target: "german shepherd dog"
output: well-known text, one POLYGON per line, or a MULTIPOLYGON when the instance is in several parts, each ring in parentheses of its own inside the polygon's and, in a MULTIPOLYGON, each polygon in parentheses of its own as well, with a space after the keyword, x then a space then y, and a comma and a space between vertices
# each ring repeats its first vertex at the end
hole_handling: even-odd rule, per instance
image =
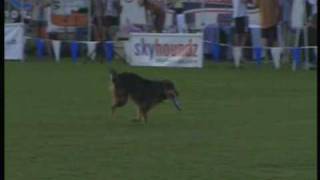
POLYGON ((147 114, 154 106, 167 99, 171 100, 179 111, 181 110, 180 104, 177 98, 178 93, 174 85, 171 81, 167 80, 162 80, 158 81, 145 79, 138 75, 137 74, 128 72, 118 73, 112 69, 110 70, 112 85, 112 96, 113 100, 111 109, 112 111, 112 115, 113 119, 116 108, 124 106, 127 102, 130 97, 138 108, 137 116, 137 120, 146 123, 148 120, 147 114))

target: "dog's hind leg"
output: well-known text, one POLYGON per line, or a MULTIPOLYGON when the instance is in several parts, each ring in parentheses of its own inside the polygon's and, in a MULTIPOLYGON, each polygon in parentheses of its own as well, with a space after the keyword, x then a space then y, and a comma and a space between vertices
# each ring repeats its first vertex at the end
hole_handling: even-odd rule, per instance
POLYGON ((144 108, 140 107, 139 110, 139 115, 142 120, 143 123, 147 123, 148 121, 148 114, 147 114, 149 110, 149 108, 143 107, 144 108))
POLYGON ((140 108, 137 108, 137 116, 135 120, 133 121, 141 121, 142 119, 141 111, 140 108))

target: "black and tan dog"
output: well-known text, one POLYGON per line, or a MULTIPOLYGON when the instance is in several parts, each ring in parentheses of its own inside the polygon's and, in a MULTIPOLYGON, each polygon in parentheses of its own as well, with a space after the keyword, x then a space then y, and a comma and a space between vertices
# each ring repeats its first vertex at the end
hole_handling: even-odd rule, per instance
POLYGON ((116 108, 124 106, 127 102, 130 97, 138 108, 137 119, 146 123, 148 119, 147 114, 154 106, 167 99, 170 99, 178 110, 181 110, 179 102, 177 99, 178 93, 174 85, 171 81, 167 80, 162 80, 158 81, 145 79, 138 75, 133 73, 125 72, 118 74, 115 70, 110 70, 111 77, 112 83, 112 95, 113 99, 112 106, 112 117, 114 115, 116 108))

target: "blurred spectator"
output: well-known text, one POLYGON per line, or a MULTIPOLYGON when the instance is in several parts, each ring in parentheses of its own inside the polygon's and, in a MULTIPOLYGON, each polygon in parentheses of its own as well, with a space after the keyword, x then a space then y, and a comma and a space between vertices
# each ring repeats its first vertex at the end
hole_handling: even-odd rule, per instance
POLYGON ((181 14, 183 11, 183 1, 185 0, 168 0, 169 6, 174 10, 176 14, 181 14))
POLYGON ((295 39, 294 46, 296 47, 303 44, 302 42, 306 43, 305 40, 306 42, 305 34, 302 32, 304 32, 307 18, 306 13, 307 8, 306 4, 307 0, 293 0, 292 10, 291 17, 291 27, 295 32, 295 36, 294 41, 295 39))
POLYGON ((246 2, 247 4, 247 0, 234 0, 232 1, 233 9, 233 17, 235 24, 235 38, 236 38, 235 42, 236 46, 244 46, 247 39, 248 29, 248 22, 247 7, 246 2))
POLYGON ((264 45, 271 46, 276 46, 277 44, 277 26, 279 22, 280 18, 280 11, 279 0, 253 0, 253 1, 260 9, 261 16, 261 20, 262 36, 264 45))
POLYGON ((45 9, 46 8, 50 5, 50 3, 46 1, 36 0, 38 1, 35 1, 32 7, 31 25, 34 27, 35 36, 38 37, 42 38, 46 38, 47 36, 46 30, 47 24, 46 14, 45 9))
MULTIPOLYGON (((308 45, 315 46, 317 46, 317 0, 307 0, 307 7, 312 10, 307 11, 307 24, 308 38, 308 45)), ((316 68, 317 66, 317 58, 315 54, 314 49, 308 49, 309 60, 310 59, 312 60, 310 64, 309 65, 310 68, 316 68)))
POLYGON ((103 21, 105 20, 104 15, 104 6, 105 8, 104 0, 94 0, 92 1, 93 21, 93 28, 94 36, 96 41, 102 41, 106 39, 106 29, 104 26, 105 22, 103 21))
POLYGON ((306 20, 306 0, 291 0, 293 1, 292 3, 291 20, 291 28, 293 28, 295 30, 299 30, 303 28, 305 24, 306 20))
POLYGON ((22 17, 20 11, 18 14, 17 12, 17 17, 13 19, 13 23, 21 23, 22 21, 22 17))
POLYGON ((105 21, 103 25, 105 26, 107 35, 107 39, 112 39, 113 36, 114 38, 114 34, 115 33, 111 32, 111 26, 119 26, 121 9, 120 0, 105 0, 105 10, 104 15, 105 21))
POLYGON ((147 11, 148 9, 154 17, 152 23, 153 21, 153 24, 154 28, 157 33, 161 33, 163 31, 165 22, 165 9, 161 5, 154 2, 152 2, 149 0, 139 0, 139 3, 140 5, 145 7, 147 11))
MULTIPOLYGON (((33 30, 32 30, 34 34, 35 37, 43 39, 47 39, 48 37, 47 27, 48 23, 48 9, 50 6, 50 1, 46 0, 35 0, 32 7, 31 22, 31 24, 30 24, 33 30)), ((52 50, 51 45, 49 41, 44 41, 46 51, 51 57, 52 53, 52 50)))
POLYGON ((279 0, 280 9, 281 15, 281 22, 286 25, 289 25, 290 23, 290 15, 291 13, 293 0, 279 0))
POLYGON ((289 41, 293 38, 289 36, 292 36, 290 28, 291 21, 290 23, 290 17, 292 9, 292 6, 293 0, 280 0, 279 3, 280 4, 281 20, 280 19, 281 23, 280 24, 281 28, 282 44, 280 45, 286 46, 290 45, 291 42, 289 41))
POLYGON ((111 26, 117 26, 119 25, 120 13, 121 11, 120 0, 94 0, 92 1, 93 11, 93 29, 95 36, 95 40, 100 41, 106 40, 110 40, 113 35, 110 30, 111 26))
POLYGON ((307 0, 308 5, 311 6, 311 11, 312 12, 308 13, 307 18, 307 25, 312 28, 317 29, 317 0, 307 0))

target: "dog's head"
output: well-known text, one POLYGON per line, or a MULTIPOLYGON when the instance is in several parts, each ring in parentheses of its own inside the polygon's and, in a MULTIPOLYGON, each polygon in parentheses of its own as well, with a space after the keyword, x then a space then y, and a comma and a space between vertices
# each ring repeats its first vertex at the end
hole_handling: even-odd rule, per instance
POLYGON ((168 80, 163 80, 162 82, 164 90, 164 95, 165 93, 166 98, 172 100, 172 101, 177 109, 180 110, 181 110, 181 106, 179 101, 177 97, 179 96, 179 94, 174 85, 174 83, 168 80))

